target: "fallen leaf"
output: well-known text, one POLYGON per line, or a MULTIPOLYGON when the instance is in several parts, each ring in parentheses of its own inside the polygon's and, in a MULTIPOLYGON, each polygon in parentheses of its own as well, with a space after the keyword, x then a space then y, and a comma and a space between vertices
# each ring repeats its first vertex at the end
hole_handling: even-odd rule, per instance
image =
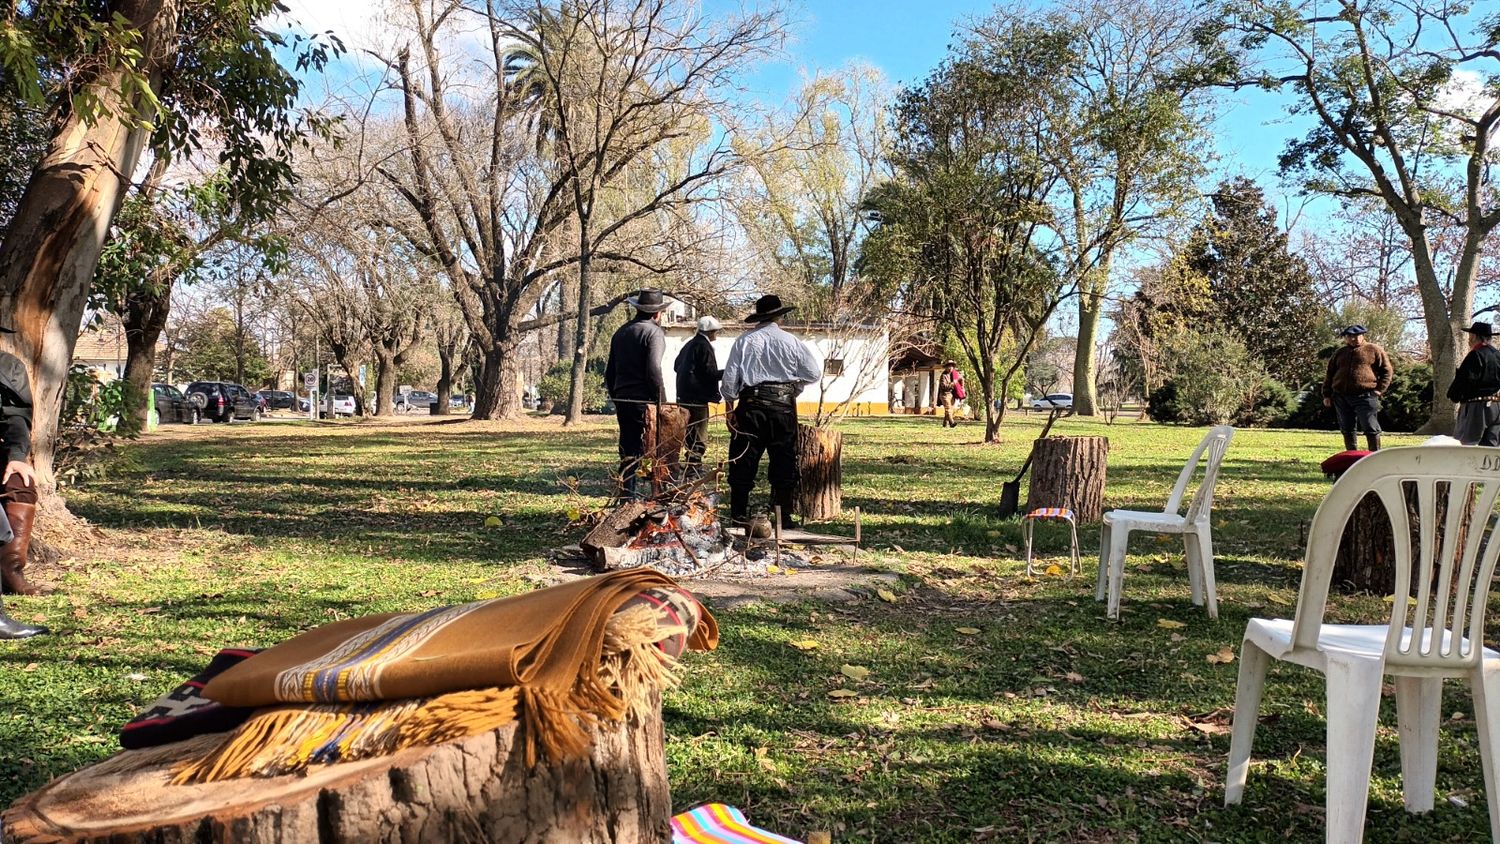
POLYGON ((1064 569, 1060 566, 1056 564, 1049 564, 1043 573, 1047 576, 1060 576, 1065 573, 1064 569))
POLYGON ((965 635, 976 635, 980 633, 980 629, 972 627, 957 627, 954 632, 965 635))
POLYGON ((1168 629, 1179 629, 1184 628, 1188 625, 1179 621, 1163 618, 1159 618, 1156 624, 1159 628, 1168 629))
POLYGON ((773 564, 767 564, 766 571, 771 574, 778 574, 782 571, 781 567, 773 564))
POLYGON ((148 679, 147 675, 140 673, 132 673, 127 675, 127 679, 136 682, 141 682, 148 679))
POLYGON ((867 678, 871 670, 863 666, 849 664, 845 664, 840 668, 840 673, 847 677, 856 681, 861 681, 867 678))
POLYGON ((1292 606, 1295 602, 1278 594, 1273 594, 1267 595, 1267 601, 1270 603, 1285 606, 1292 606))
MULTIPOLYGON (((1394 605, 1395 600, 1395 595, 1388 595, 1382 599, 1385 603, 1394 605)), ((1415 607, 1418 603, 1416 598, 1408 595, 1408 607, 1415 607)))
POLYGON ((1206 661, 1211 664, 1228 664, 1234 662, 1235 656, 1232 646, 1224 646, 1215 653, 1207 655, 1206 661))
POLYGON ((796 573, 796 569, 789 567, 783 567, 782 572, 787 575, 791 575, 796 573))
POLYGON ((897 600, 897 596, 889 590, 885 589, 878 589, 876 593, 878 598, 883 601, 889 603, 895 603, 897 600))
POLYGON ((808 640, 800 640, 792 641, 788 643, 791 647, 804 652, 814 650, 819 647, 819 643, 810 639, 808 640))
POLYGON ((856 697, 860 694, 856 691, 848 689, 839 688, 831 690, 827 693, 827 697, 835 699, 846 699, 856 697))
POLYGON ((1012 728, 1010 725, 992 717, 986 717, 980 721, 982 727, 989 730, 1004 732, 1009 732, 1012 728))
POLYGON ((500 527, 503 523, 499 516, 491 515, 484 520, 484 527, 489 528, 500 527))
POLYGON ((139 611, 142 614, 153 614, 161 612, 163 608, 160 606, 151 606, 143 608, 139 611))
POLYGON ((1082 684, 1086 680, 1080 673, 1069 671, 1063 677, 1064 680, 1070 683, 1077 684, 1082 684))
POLYGON ((426 590, 418 594, 422 597, 435 597, 440 594, 439 590, 426 590))
POLYGON ((576 508, 568 510, 566 515, 570 522, 577 522, 582 518, 582 514, 580 510, 576 508))

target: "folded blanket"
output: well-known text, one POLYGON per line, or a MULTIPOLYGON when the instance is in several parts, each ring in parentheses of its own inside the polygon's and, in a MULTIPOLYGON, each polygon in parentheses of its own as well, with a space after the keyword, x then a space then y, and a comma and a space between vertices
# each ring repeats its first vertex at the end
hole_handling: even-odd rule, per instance
POLYGON ((210 680, 257 652, 245 649, 221 649, 206 668, 161 697, 152 705, 139 713, 120 729, 120 743, 125 749, 138 749, 181 741, 199 735, 234 729, 252 716, 253 710, 249 708, 226 707, 202 697, 202 690, 210 680))
POLYGON ((751 825, 739 809, 723 804, 706 804, 673 817, 671 823, 673 833, 672 844, 801 844, 796 841, 751 825))
POLYGON ((451 740, 522 721, 528 765, 535 762, 539 750, 555 760, 575 757, 588 751, 588 722, 620 719, 647 699, 650 689, 670 682, 672 644, 685 639, 686 648, 708 650, 718 645, 716 621, 667 576, 645 568, 580 580, 521 595, 410 614, 386 614, 339 622, 311 630, 246 660, 211 680, 201 694, 229 707, 264 707, 209 756, 179 768, 175 782, 204 782, 249 775, 279 775, 303 769, 309 764, 366 758, 407 747, 451 740))

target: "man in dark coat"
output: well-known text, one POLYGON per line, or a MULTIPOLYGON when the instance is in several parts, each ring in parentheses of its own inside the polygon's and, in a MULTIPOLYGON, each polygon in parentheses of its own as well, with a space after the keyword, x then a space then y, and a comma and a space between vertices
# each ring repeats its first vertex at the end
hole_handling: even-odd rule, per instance
POLYGON ((713 316, 703 316, 698 321, 698 332, 681 350, 675 360, 677 403, 689 412, 686 433, 685 476, 698 478, 702 473, 702 459, 707 447, 707 425, 709 414, 709 404, 720 402, 719 385, 722 376, 712 344, 722 326, 713 316))
POLYGON ((659 406, 665 399, 661 362, 665 347, 665 335, 659 323, 660 313, 670 304, 659 290, 643 290, 625 300, 636 312, 635 317, 615 332, 611 339, 609 355, 604 376, 606 390, 614 403, 620 432, 619 445, 621 491, 624 498, 637 498, 637 477, 641 459, 646 450, 645 435, 647 415, 653 405, 659 406))
MULTIPOLYGON (((32 394, 25 364, 12 354, 0 351, 0 450, 4 451, 3 489, 0 493, 0 502, 5 518, 0 520, 0 538, 6 542, 0 549, 0 579, 6 593, 33 595, 37 592, 26 580, 23 572, 29 551, 31 529, 37 501, 34 471, 30 464, 32 394)), ((20 622, 7 616, 0 601, 0 640, 27 638, 47 632, 47 628, 20 622)), ((0 328, 0 333, 15 333, 7 328, 0 328)))
POLYGON ((1369 451, 1378 451, 1381 445, 1381 430, 1378 419, 1380 407, 1379 398, 1390 386, 1394 371, 1389 358, 1381 347, 1364 339, 1368 329, 1361 325, 1351 325, 1340 331, 1344 346, 1336 350, 1330 358, 1322 389, 1324 407, 1334 407, 1346 450, 1356 450, 1355 428, 1363 430, 1369 451))
POLYGON ((1464 445, 1500 446, 1500 388, 1500 350, 1492 345, 1493 330, 1490 323, 1475 321, 1467 330, 1473 344, 1471 350, 1462 361, 1446 396, 1459 404, 1455 435, 1464 445))
POLYGON ((750 496, 757 479, 762 454, 769 454, 768 476, 774 505, 781 507, 782 527, 793 527, 793 513, 800 475, 796 450, 797 428, 797 398, 806 385, 822 379, 822 366, 807 346, 777 325, 795 306, 783 306, 778 296, 766 294, 756 302, 754 312, 744 319, 755 327, 737 338, 731 349, 719 389, 726 404, 726 419, 731 431, 729 479, 732 523, 748 525, 750 496))

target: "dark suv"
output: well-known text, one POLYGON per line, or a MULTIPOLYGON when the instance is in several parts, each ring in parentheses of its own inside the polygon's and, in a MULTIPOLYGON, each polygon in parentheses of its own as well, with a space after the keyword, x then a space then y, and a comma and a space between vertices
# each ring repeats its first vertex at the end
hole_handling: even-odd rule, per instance
POLYGON ((295 410, 297 405, 296 397, 290 392, 275 390, 261 390, 260 395, 265 399, 268 410, 295 410))
POLYGON ((219 422, 231 422, 237 419, 252 420, 258 415, 259 399, 243 386, 230 382, 202 381, 190 383, 185 391, 189 400, 200 409, 203 418, 219 422))

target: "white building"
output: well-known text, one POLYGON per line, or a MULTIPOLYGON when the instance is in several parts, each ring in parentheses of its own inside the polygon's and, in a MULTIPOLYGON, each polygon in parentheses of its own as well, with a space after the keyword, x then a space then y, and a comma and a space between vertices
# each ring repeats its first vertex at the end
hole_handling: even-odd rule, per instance
MULTIPOLYGON (((823 366, 825 375, 821 383, 808 385, 797 399, 799 416, 810 417, 822 406, 828 412, 848 402, 848 415, 883 415, 889 412, 888 330, 881 326, 783 325, 782 328, 808 346, 823 366)), ((680 351, 696 333, 695 323, 663 324, 666 338, 662 367, 668 401, 676 401, 674 363, 680 351)), ((754 326, 726 322, 713 344, 719 367, 723 369, 735 339, 754 326)))

